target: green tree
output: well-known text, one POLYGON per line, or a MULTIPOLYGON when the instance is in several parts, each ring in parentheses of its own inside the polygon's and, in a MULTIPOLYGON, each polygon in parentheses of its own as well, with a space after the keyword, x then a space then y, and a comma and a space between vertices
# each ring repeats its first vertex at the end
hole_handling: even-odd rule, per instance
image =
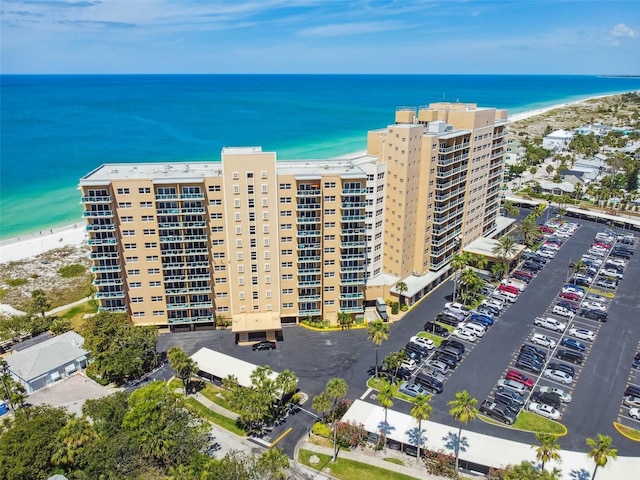
POLYGON ((131 393, 128 400, 129 409, 124 415, 122 426, 133 446, 155 466, 166 472, 169 467, 189 462, 192 457, 204 447, 206 440, 205 433, 209 427, 185 408, 183 398, 171 391, 165 382, 153 382, 148 385, 131 393))
POLYGON ((51 304, 43 290, 37 289, 31 292, 31 303, 30 308, 31 312, 39 314, 44 318, 47 311, 51 309, 51 304))
POLYGON ((559 480, 561 471, 557 469, 555 469, 551 472, 545 470, 541 471, 536 468, 530 461, 524 461, 519 464, 505 467, 500 469, 490 471, 489 476, 492 480, 559 480))
POLYGON ((551 460, 560 461, 561 458, 559 453, 560 449, 560 445, 558 443, 558 438, 556 435, 545 433, 536 433, 536 439, 539 444, 532 446, 536 448, 536 459, 541 462, 541 470, 544 470, 545 464, 551 460))
POLYGON ((381 320, 377 320, 369 323, 368 330, 368 339, 374 343, 376 355, 375 374, 376 379, 378 378, 379 360, 379 346, 385 341, 389 338, 389 325, 381 320))
POLYGON ((378 402, 384 409, 384 424, 382 432, 383 436, 384 447, 386 451, 386 431, 388 428, 388 423, 387 419, 388 409, 393 406, 394 391, 392 386, 387 382, 383 382, 377 394, 377 398, 378 402))
POLYGON ((518 225, 517 228, 522 238, 523 243, 529 247, 533 245, 540 233, 539 228, 536 223, 536 220, 533 216, 529 215, 522 220, 518 225))
POLYGON ((596 439, 590 438, 586 439, 587 446, 591 449, 586 455, 593 460, 595 464, 595 467, 592 476, 592 480, 594 480, 599 467, 605 467, 609 459, 614 460, 617 458, 617 449, 613 448, 612 443, 612 438, 606 435, 598 434, 597 435, 596 439))
POLYGON ((130 395, 125 391, 119 391, 111 395, 97 399, 87 399, 82 410, 83 414, 91 419, 94 428, 99 435, 106 437, 114 437, 120 431, 124 417, 129 407, 128 400, 130 395))
POLYGON ((469 394, 465 389, 461 391, 457 392, 454 399, 448 402, 448 406, 450 407, 449 413, 454 419, 460 423, 459 431, 457 437, 455 456, 456 460, 455 465, 456 476, 459 477, 459 455, 461 439, 462 427, 477 417, 478 411, 477 407, 478 401, 469 394))
POLYGON ((343 329, 346 328, 350 328, 353 322, 353 318, 351 314, 347 312, 339 311, 337 317, 338 323, 343 329))
POLYGON ((401 281, 400 281, 396 283, 395 287, 398 292, 400 296, 400 304, 402 305, 404 302, 404 294, 408 289, 408 288, 405 282, 401 281))
POLYGON ((431 398, 429 395, 417 395, 412 401, 413 406, 410 413, 412 417, 418 421, 418 431, 417 454, 417 459, 421 459, 420 451, 422 440, 422 421, 428 420, 432 411, 432 407, 429 402, 431 398))
POLYGON ((553 173, 554 169, 555 168, 551 165, 547 165, 547 168, 546 166, 545 170, 549 176, 553 173))
POLYGON ((516 244, 514 238, 508 235, 505 235, 499 239, 497 244, 493 247, 492 252, 495 255, 499 257, 501 262, 504 266, 503 274, 503 278, 509 270, 509 263, 512 256, 517 250, 516 244))
POLYGON ((167 357, 171 367, 174 371, 177 377, 180 378, 183 384, 185 395, 188 395, 188 388, 190 379, 198 370, 198 364, 190 357, 178 346, 173 346, 167 352, 167 357))
POLYGON ((5 399, 8 403, 11 409, 15 411, 16 407, 22 407, 27 397, 26 389, 21 383, 14 379, 12 375, 9 372, 7 363, 4 359, 0 359, 0 378, 2 390, 0 392, 0 399, 5 399))
POLYGON ((256 471, 258 478, 268 480, 285 480, 287 477, 286 470, 289 466, 289 459, 283 451, 277 448, 270 448, 261 454, 258 458, 256 464, 256 471))
POLYGON ((452 297, 452 301, 456 301, 456 294, 458 275, 459 272, 466 267, 467 264, 466 259, 463 255, 455 253, 452 257, 450 262, 450 266, 452 271, 453 279, 453 284, 454 288, 452 297))
POLYGON ((483 287, 483 281, 475 270, 468 268, 461 273, 460 281, 462 288, 461 298, 465 304, 469 303, 474 300, 483 287))
POLYGON ((538 170, 537 167, 533 166, 532 165, 529 169, 530 172, 532 176, 532 179, 534 179, 536 174, 538 170))
POLYGON ((498 262, 493 264, 491 270, 493 275, 498 278, 502 279, 506 275, 507 271, 505 264, 501 262, 498 262))
POLYGON ((331 418, 333 433, 333 462, 335 462, 337 458, 337 430, 338 432, 337 423, 337 406, 339 401, 347 394, 348 386, 345 380, 340 378, 332 378, 327 382, 325 390, 328 397, 332 403, 332 418, 331 418))
POLYGON ((331 408, 331 404, 332 404, 331 400, 325 390, 319 394, 313 397, 312 404, 313 409, 317 411, 321 415, 326 423, 328 413, 331 408))
POLYGON ((406 358, 406 354, 405 350, 400 350, 398 351, 389 353, 383 360, 383 363, 389 371, 393 371, 395 377, 402 363, 406 358))
POLYGON ((504 210, 506 215, 511 217, 515 217, 519 215, 520 211, 521 210, 510 201, 505 201, 503 205, 504 210))
POLYGON ((473 255, 473 265, 479 270, 485 270, 489 262, 488 258, 484 255, 473 255))
POLYGON ((298 383, 298 378, 296 374, 290 370, 286 369, 279 373, 274 381, 275 391, 278 392, 279 398, 279 403, 282 407, 284 400, 290 398, 292 394, 296 391, 298 383))
POLYGON ((153 326, 144 327, 135 325, 129 320, 125 314, 116 314, 108 312, 101 312, 87 320, 82 331, 85 340, 84 347, 95 361, 88 367, 88 374, 118 384, 140 377, 145 371, 149 371, 157 364, 158 356, 155 349, 156 345, 157 328, 153 326))
POLYGON ((29 408, 16 410, 14 420, 0 438, 0 478, 11 480, 49 478, 55 467, 51 460, 57 449, 57 436, 68 420, 65 409, 52 407, 47 405, 36 405, 29 408))
POLYGON ((85 447, 95 439, 97 435, 92 426, 86 418, 78 417, 71 417, 64 427, 57 433, 56 440, 57 444, 56 449, 51 459, 53 464, 64 467, 67 472, 71 471, 78 460, 82 455, 85 447))

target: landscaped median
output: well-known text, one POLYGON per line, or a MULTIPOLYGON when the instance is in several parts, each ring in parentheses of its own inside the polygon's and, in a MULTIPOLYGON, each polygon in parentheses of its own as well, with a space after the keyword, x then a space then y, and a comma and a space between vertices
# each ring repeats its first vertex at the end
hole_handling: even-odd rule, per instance
POLYGON ((487 423, 505 428, 535 433, 545 433, 560 436, 565 436, 568 432, 566 427, 562 424, 553 420, 548 419, 534 413, 526 411, 521 411, 518 415, 516 421, 513 425, 509 426, 501 422, 481 414, 477 415, 479 419, 487 423))
POLYGON ((615 421, 613 424, 616 431, 625 437, 631 440, 636 442, 640 442, 640 431, 629 427, 615 421))

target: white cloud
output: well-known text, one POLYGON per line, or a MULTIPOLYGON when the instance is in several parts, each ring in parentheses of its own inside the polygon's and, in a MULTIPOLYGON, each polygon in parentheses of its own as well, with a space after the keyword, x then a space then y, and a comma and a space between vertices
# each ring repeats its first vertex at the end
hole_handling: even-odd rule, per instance
POLYGON ((615 37, 623 37, 634 38, 636 34, 634 30, 622 23, 621 23, 614 26, 611 31, 611 35, 615 37))
POLYGON ((399 22, 388 21, 390 22, 358 22, 323 25, 306 29, 300 31, 298 35, 312 37, 330 37, 354 35, 386 31, 399 30, 407 26, 399 22))

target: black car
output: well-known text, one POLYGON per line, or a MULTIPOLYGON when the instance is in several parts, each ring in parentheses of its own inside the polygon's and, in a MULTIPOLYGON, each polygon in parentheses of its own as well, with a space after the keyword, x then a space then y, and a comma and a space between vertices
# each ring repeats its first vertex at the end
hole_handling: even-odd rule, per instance
POLYGON ((415 350, 409 349, 408 351, 405 347, 404 351, 407 358, 410 359, 414 360, 419 363, 422 359, 422 357, 421 353, 415 350))
POLYGON ((499 316, 500 312, 497 308, 491 306, 491 305, 484 304, 477 307, 476 311, 483 314, 488 314, 495 317, 495 316, 499 316))
POLYGON ((252 345, 252 350, 254 351, 267 350, 276 349, 276 343, 273 341, 261 341, 252 345))
POLYGON ((429 375, 422 373, 418 373, 414 380, 414 382, 425 389, 437 394, 441 393, 443 390, 443 383, 439 380, 429 375))
POLYGON ((531 396, 532 401, 545 404, 557 409, 561 407, 560 395, 556 393, 549 392, 545 392, 535 391, 531 396))
POLYGON ((526 283, 530 283, 531 279, 531 278, 525 275, 515 273, 511 275, 511 276, 516 279, 526 283))
POLYGON ((628 260, 631 258, 632 253, 625 251, 618 250, 614 248, 614 249, 611 250, 610 255, 614 257, 622 258, 628 260))
POLYGON ((446 346, 450 346, 455 348, 459 350, 462 355, 465 351, 465 345, 462 343, 456 340, 449 340, 449 339, 441 342, 440 346, 442 347, 446 346))
POLYGON ((548 259, 542 256, 535 254, 529 258, 529 262, 530 261, 539 263, 545 266, 548 261, 548 259))
POLYGON ((530 344, 523 344, 521 347, 521 352, 526 351, 530 351, 534 353, 543 359, 546 359, 547 355, 547 351, 543 349, 530 344))
POLYGON ((417 361, 421 361, 422 357, 428 355, 428 350, 425 354, 422 347, 413 343, 407 343, 404 348, 404 350, 407 354, 409 356, 417 361), (410 354, 415 354, 411 357, 410 354), (419 357, 420 358, 416 358, 416 356, 419 357))
POLYGON ((617 246, 613 247, 612 251, 614 251, 626 253, 630 255, 633 255, 634 253, 634 249, 632 249, 626 246, 622 245, 615 245, 617 246))
POLYGON ((579 307, 575 304, 569 301, 565 300, 561 300, 556 304, 569 310, 570 310, 575 313, 577 312, 579 307))
POLYGON ((640 369, 640 352, 639 352, 635 354, 634 360, 632 366, 637 369, 640 369))
POLYGON ((495 401, 508 407, 512 412, 517 413, 522 409, 523 403, 515 400, 512 396, 503 394, 502 392, 497 392, 494 396, 495 401))
POLYGON ((520 353, 517 358, 516 361, 522 362, 525 361, 530 363, 541 369, 544 365, 544 359, 538 356, 531 352, 525 352, 520 353))
POLYGON ((586 278, 573 276, 569 281, 569 282, 579 286, 582 286, 587 287, 591 285, 591 282, 586 278))
POLYGON ((573 377, 575 374, 575 368, 569 365, 562 363, 558 363, 552 362, 548 364, 547 368, 553 370, 559 370, 564 372, 567 373, 573 377))
POLYGON ((412 372, 407 369, 403 367, 402 367, 397 370, 397 372, 394 372, 396 377, 403 380, 407 380, 411 378, 412 374, 412 372))
POLYGON ((608 318, 608 313, 598 310, 583 308, 580 312, 580 316, 591 319, 598 320, 602 322, 606 322, 608 318))
POLYGON ((441 313, 436 316, 435 320, 438 322, 448 325, 452 326, 457 327, 461 320, 458 319, 445 313, 441 313))
POLYGON ((458 366, 458 361, 455 355, 450 354, 444 351, 436 351, 433 356, 433 358, 438 360, 446 364, 450 369, 454 369, 458 366))
POLYGON ((627 385, 627 386, 624 392, 623 396, 631 395, 640 397, 640 386, 631 385, 627 385))
POLYGON ((543 269, 544 265, 538 262, 534 262, 534 261, 529 260, 524 262, 523 267, 523 268, 537 272, 543 269))
POLYGON ((434 322, 427 322, 424 326, 424 331, 436 335, 446 338, 449 337, 450 333, 448 329, 434 322))
POLYGON ((538 363, 536 363, 526 358, 519 358, 515 363, 516 367, 533 373, 538 374, 542 372, 542 366, 538 363))
POLYGON ((582 364, 584 358, 581 353, 569 350, 559 349, 556 354, 556 357, 563 360, 569 361, 575 364, 582 364))

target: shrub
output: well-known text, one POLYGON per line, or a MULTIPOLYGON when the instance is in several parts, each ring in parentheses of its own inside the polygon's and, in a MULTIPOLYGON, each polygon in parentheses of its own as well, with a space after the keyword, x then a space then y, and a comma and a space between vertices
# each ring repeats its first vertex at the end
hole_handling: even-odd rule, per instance
POLYGON ((300 405, 303 397, 301 393, 297 392, 299 393, 295 393, 291 398, 291 403, 293 403, 295 405, 300 405))
POLYGON ((441 450, 436 451, 424 450, 425 462, 428 473, 433 475, 437 475, 449 478, 457 478, 455 467, 455 457, 441 450))
POLYGON ((4 281, 8 286, 12 287, 16 287, 26 285, 28 282, 28 280, 24 278, 15 278, 11 279, 5 279, 4 281))
POLYGON ((105 378, 102 378, 100 374, 96 372, 97 368, 95 363, 90 363, 87 367, 85 371, 86 375, 90 378, 95 381, 99 384, 103 386, 107 386, 109 384, 109 380, 105 378))
POLYGON ((321 422, 316 422, 313 426, 312 431, 313 433, 322 437, 329 438, 331 437, 331 428, 327 425, 321 422))
POLYGON ((406 304, 402 304, 400 307, 400 309, 402 312, 406 312, 409 308, 410 307, 406 304))
POLYGON ((337 441, 340 446, 347 448, 354 448, 365 445, 367 440, 368 434, 363 425, 352 422, 337 422, 337 441))
POLYGON ((399 303, 397 302, 393 302, 391 308, 391 312, 393 315, 398 314, 399 308, 399 303))
POLYGON ((85 266, 78 264, 73 264, 62 267, 58 270, 58 274, 63 278, 70 278, 78 276, 85 272, 85 266))

